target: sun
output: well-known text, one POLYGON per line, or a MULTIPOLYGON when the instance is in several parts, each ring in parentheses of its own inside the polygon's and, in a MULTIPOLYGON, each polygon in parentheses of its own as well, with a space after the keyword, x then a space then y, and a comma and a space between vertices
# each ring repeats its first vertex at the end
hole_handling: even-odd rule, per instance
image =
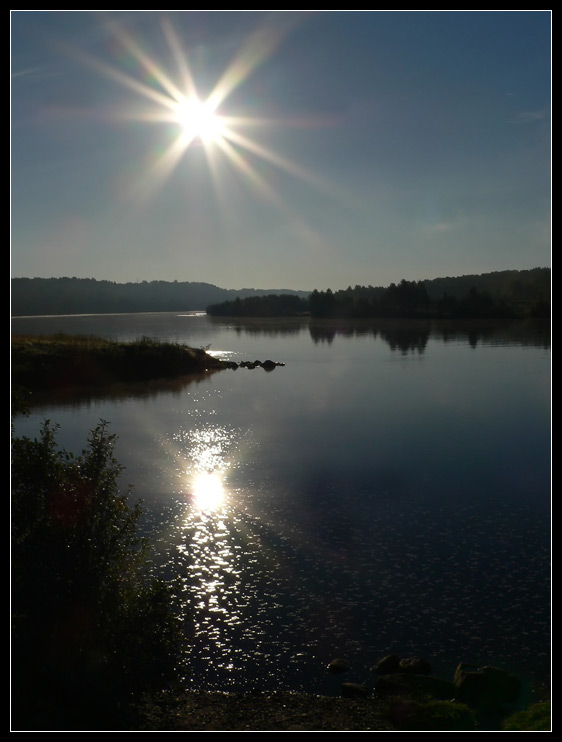
POLYGON ((249 132, 284 124, 308 128, 319 124, 311 119, 291 119, 287 121, 230 113, 218 113, 233 92, 238 89, 273 52, 297 22, 297 18, 291 14, 275 19, 254 31, 222 73, 208 96, 201 97, 189 65, 185 48, 168 18, 161 18, 161 28, 173 66, 170 70, 149 53, 143 44, 110 17, 104 25, 120 54, 120 64, 115 66, 81 49, 74 48, 67 50, 81 62, 134 94, 136 101, 124 99, 123 103, 108 111, 108 115, 120 121, 129 120, 159 125, 166 132, 162 140, 154 139, 154 145, 147 153, 145 165, 125 182, 127 195, 143 200, 156 194, 188 154, 191 147, 201 145, 216 184, 220 185, 218 178, 218 163, 227 161, 259 198, 279 208, 294 220, 294 216, 256 164, 260 160, 324 191, 328 185, 301 165, 272 150, 249 132), (122 68, 121 57, 129 62, 127 70, 122 68), (128 69, 132 64, 138 71, 133 76, 128 69))
POLYGON ((217 143, 226 133, 225 119, 216 113, 216 109, 210 101, 202 101, 194 94, 191 98, 183 98, 178 103, 174 115, 175 119, 180 126, 185 138, 189 140, 200 139, 204 144, 211 143, 217 143))

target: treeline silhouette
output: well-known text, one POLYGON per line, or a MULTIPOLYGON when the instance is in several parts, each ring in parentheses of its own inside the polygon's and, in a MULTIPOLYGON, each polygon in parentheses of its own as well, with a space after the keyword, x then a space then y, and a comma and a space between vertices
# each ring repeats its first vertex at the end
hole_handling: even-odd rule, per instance
POLYGON ((220 316, 270 317, 279 317, 296 316, 309 313, 309 297, 303 298, 293 295, 270 294, 260 297, 235 298, 235 300, 207 306, 207 313, 211 315, 220 316))
MULTIPOLYGON (((273 293, 272 289, 265 290, 249 288, 237 290, 224 289, 208 283, 192 282, 143 281, 134 283, 119 283, 103 280, 61 277, 57 278, 12 278, 11 283, 11 316, 57 315, 64 314, 92 314, 204 310, 211 303, 273 293)), ((281 295, 286 294, 306 297, 309 292, 299 292, 288 289, 279 289, 274 292, 281 295)))
POLYGON ((288 289, 270 290, 247 288, 238 290, 221 288, 212 284, 197 282, 144 281, 124 284, 83 278, 12 278, 11 283, 11 316, 40 315, 125 313, 200 310, 216 316, 275 317, 306 315, 337 318, 431 317, 470 318, 549 317, 551 301, 551 268, 537 268, 522 271, 505 271, 411 282, 404 280, 386 287, 360 286, 334 291, 296 291, 288 289))
POLYGON ((536 268, 523 271, 506 271, 475 275, 409 282, 405 280, 390 284, 387 288, 358 285, 341 290, 312 291, 307 297, 266 295, 261 297, 241 298, 207 306, 207 313, 216 316, 240 316, 250 317, 307 315, 320 318, 516 318, 522 317, 550 318, 551 298, 551 268, 536 268))

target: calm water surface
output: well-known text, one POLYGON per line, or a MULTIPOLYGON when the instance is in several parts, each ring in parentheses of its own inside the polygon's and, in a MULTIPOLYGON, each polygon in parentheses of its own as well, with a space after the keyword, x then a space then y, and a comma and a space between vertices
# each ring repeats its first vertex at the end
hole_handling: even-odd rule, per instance
POLYGON ((450 675, 459 661, 498 665, 541 683, 548 679, 550 660, 550 329, 541 324, 350 323, 222 320, 187 312, 12 319, 13 332, 63 332, 96 334, 126 341, 146 336, 188 344, 237 361, 269 358, 287 364, 268 373, 261 369, 224 371, 196 380, 184 379, 77 399, 65 398, 35 408, 29 418, 17 421, 16 432, 34 436, 45 417, 60 424, 59 444, 73 451, 84 447, 89 430, 103 418, 118 437, 115 454, 124 467, 123 480, 145 504, 146 527, 155 541, 155 572, 182 578, 186 608, 193 616, 195 634, 190 652, 189 687, 224 690, 281 689, 332 692, 324 666, 336 656, 347 656, 353 668, 348 680, 368 681, 370 667, 385 654, 422 655, 432 663, 436 674, 450 675))

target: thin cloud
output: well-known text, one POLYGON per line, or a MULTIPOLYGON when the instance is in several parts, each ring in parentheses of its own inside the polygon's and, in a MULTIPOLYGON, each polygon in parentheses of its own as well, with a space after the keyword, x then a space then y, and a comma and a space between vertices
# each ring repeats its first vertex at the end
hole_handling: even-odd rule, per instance
POLYGON ((430 224, 424 225, 424 231, 429 234, 433 234, 433 235, 446 233, 456 229, 462 225, 460 219, 453 220, 441 220, 430 224))
POLYGON ((518 124, 525 124, 537 121, 543 121, 546 117, 546 112, 543 108, 543 110, 529 111, 523 111, 518 113, 514 118, 509 121, 509 123, 518 124))

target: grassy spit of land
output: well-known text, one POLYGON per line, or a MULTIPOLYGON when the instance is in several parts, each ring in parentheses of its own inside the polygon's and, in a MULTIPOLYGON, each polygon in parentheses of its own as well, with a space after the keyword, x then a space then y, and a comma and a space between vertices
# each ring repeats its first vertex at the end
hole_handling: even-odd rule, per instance
POLYGON ((179 344, 164 342, 145 337, 133 342, 118 342, 93 336, 56 334, 49 336, 13 335, 11 343, 11 363, 12 387, 22 387, 32 391, 44 391, 75 387, 87 387, 107 385, 114 383, 135 382, 212 372, 224 368, 224 363, 202 350, 179 344))

